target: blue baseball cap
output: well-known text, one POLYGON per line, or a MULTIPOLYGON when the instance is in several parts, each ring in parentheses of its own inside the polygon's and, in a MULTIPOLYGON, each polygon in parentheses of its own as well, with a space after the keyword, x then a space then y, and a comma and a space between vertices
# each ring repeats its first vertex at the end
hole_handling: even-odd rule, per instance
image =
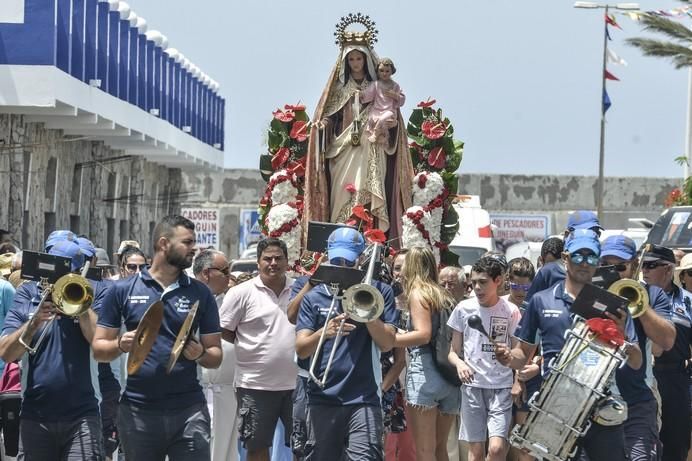
POLYGON ((52 232, 48 237, 45 243, 45 250, 48 251, 57 243, 64 240, 71 241, 76 241, 76 235, 72 231, 68 230, 57 230, 52 232))
POLYGON ((615 256, 624 260, 627 261, 634 259, 637 253, 636 243, 631 238, 621 235, 614 235, 605 239, 601 246, 601 257, 610 256, 615 256))
POLYGON ((89 259, 93 258, 96 251, 95 247, 92 242, 88 239, 84 237, 77 237, 76 242, 79 246, 82 252, 89 259))
POLYGON ((354 229, 345 227, 333 231, 328 238, 327 247, 327 251, 330 262, 337 258, 343 258, 349 262, 354 264, 365 248, 365 243, 361 233, 354 229))
POLYGON ((570 233, 565 242, 565 250, 570 254, 582 249, 587 249, 592 251, 595 255, 600 256, 600 245, 597 234, 593 231, 589 229, 577 229, 570 233))
POLYGON ((578 229, 588 229, 597 228, 602 229, 596 214, 594 212, 586 210, 579 210, 572 213, 568 216, 567 230, 572 231, 578 229))
POLYGON ((74 272, 80 269, 84 263, 84 255, 76 242, 66 240, 62 240, 54 244, 49 251, 49 254, 70 258, 72 262, 71 270, 74 272))

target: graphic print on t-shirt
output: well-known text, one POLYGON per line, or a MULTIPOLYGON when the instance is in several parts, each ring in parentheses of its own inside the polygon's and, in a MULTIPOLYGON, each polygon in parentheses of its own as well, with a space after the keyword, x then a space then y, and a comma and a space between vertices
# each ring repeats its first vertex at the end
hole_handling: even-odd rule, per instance
POLYGON ((489 335, 495 342, 499 342, 509 344, 508 338, 509 320, 507 317, 490 316, 490 326, 489 335))

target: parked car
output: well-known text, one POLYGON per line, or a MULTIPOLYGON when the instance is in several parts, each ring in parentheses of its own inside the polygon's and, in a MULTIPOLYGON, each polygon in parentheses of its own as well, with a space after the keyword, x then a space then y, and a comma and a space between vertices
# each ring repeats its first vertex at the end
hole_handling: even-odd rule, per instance
POLYGON ((241 259, 235 260, 231 263, 230 268, 230 273, 237 272, 248 272, 253 273, 258 270, 258 266, 256 258, 254 259, 241 259))
POLYGON ((686 252, 692 252, 692 206, 679 206, 666 209, 659 217, 650 231, 645 243, 658 244, 673 249, 680 249, 686 252))

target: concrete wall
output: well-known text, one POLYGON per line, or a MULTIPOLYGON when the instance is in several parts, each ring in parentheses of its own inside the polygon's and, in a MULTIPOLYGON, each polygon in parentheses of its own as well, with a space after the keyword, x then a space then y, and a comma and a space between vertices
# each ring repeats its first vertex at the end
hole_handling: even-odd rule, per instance
MULTIPOLYGON (((460 193, 467 194, 480 195, 483 207, 492 212, 532 213, 553 214, 554 233, 564 228, 567 220, 567 212, 580 209, 597 210, 597 176, 534 176, 512 175, 460 175, 460 193)), ((603 207, 604 211, 603 225, 607 228, 628 228, 628 218, 643 217, 655 220, 663 209, 666 196, 675 187, 680 185, 681 178, 611 177, 605 179, 603 207)))
POLYGON ((151 254, 150 232, 155 222, 163 216, 180 210, 181 171, 157 165, 137 156, 126 156, 120 151, 110 149, 100 142, 63 135, 62 131, 45 129, 41 123, 26 123, 21 115, 0 115, 0 228, 8 229, 24 249, 40 250, 48 233, 56 229, 69 229, 89 236, 96 245, 106 248, 111 254, 121 240, 132 239, 140 241, 146 253, 151 254))
MULTIPOLYGON (((566 224, 568 211, 580 209, 596 210, 596 177, 564 176, 527 176, 511 175, 461 174, 460 179, 460 193, 480 195, 483 207, 491 212, 550 214, 553 225, 552 233, 559 232, 566 224)), ((219 248, 233 258, 238 257, 239 218, 241 209, 256 209, 266 185, 256 170, 231 169, 217 173, 182 173, 183 189, 186 193, 184 206, 207 207, 219 208, 221 229, 220 235, 221 243, 219 248)), ((606 179, 604 206, 605 216, 603 226, 614 229, 631 227, 627 218, 643 217, 655 220, 663 209, 665 196, 682 181, 676 178, 633 178, 615 177, 606 179)))

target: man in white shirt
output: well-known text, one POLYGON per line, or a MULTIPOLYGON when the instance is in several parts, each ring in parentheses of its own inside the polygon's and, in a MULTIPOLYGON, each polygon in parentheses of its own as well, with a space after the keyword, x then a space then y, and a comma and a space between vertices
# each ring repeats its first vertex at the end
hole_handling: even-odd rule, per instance
MULTIPOLYGON (((230 342, 222 341, 223 357, 222 363, 218 369, 208 369, 201 367, 201 379, 211 416, 211 461, 234 461, 238 460, 237 435, 237 403, 234 386, 235 362, 235 346, 230 342)), ((206 249, 196 255, 192 267, 195 278, 207 285, 214 296, 219 306, 227 289, 230 276, 230 269, 229 262, 224 253, 216 250, 206 249)))
MULTIPOLYGON (((286 276, 288 265, 287 247, 283 241, 273 238, 261 240, 257 247, 259 276, 230 290, 225 298, 220 310, 220 316, 223 338, 236 346, 236 367, 235 384, 237 392, 240 421, 239 436, 248 452, 248 461, 268 461, 273 436, 279 417, 285 428, 292 428, 292 394, 296 384, 297 367, 294 361, 295 343, 295 329, 288 319, 287 310, 293 280, 286 276)), ((285 445, 289 446, 290 430, 286 430, 285 445)))

